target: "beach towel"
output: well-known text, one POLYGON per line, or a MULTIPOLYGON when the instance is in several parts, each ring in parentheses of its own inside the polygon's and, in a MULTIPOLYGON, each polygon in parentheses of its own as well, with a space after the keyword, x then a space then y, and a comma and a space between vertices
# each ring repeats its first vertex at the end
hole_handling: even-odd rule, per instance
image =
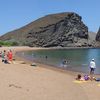
POLYGON ((97 85, 100 86, 100 84, 97 85))
POLYGON ((72 82, 77 83, 81 84, 79 83, 85 83, 87 81, 84 81, 76 80, 72 82))

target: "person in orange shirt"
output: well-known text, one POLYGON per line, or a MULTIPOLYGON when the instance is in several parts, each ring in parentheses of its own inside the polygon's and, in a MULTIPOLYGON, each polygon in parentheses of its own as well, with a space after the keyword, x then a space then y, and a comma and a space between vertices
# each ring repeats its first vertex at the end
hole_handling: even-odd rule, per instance
POLYGON ((7 52, 9 53, 7 55, 9 63, 13 63, 13 54, 11 50, 7 52))

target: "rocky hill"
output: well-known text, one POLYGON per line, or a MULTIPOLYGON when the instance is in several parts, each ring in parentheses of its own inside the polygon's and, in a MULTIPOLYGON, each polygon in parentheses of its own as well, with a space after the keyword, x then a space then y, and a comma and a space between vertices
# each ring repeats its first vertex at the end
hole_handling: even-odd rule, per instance
POLYGON ((75 13, 71 12, 66 12, 68 13, 64 13, 54 14, 48 15, 38 19, 27 25, 23 27, 13 31, 9 32, 4 35, 0 37, 0 40, 9 41, 14 41, 18 42, 19 45, 38 46, 39 47, 52 47, 56 46, 67 47, 72 46, 70 47, 77 46, 89 46, 88 41, 88 28, 82 21, 82 17, 75 13))

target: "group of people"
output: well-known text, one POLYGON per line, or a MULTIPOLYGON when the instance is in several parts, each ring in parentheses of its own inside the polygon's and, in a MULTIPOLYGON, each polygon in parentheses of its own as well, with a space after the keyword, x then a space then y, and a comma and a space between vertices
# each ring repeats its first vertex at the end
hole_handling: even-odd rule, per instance
POLYGON ((0 52, 0 57, 2 58, 2 62, 6 64, 14 63, 13 62, 13 55, 12 50, 8 50, 8 51, 5 50, 0 52))
POLYGON ((90 67, 90 70, 89 75, 84 75, 83 78, 81 74, 79 74, 77 75, 76 80, 82 80, 80 81, 85 80, 96 80, 96 78, 94 76, 94 72, 96 68, 96 64, 93 58, 90 62, 89 69, 90 67))

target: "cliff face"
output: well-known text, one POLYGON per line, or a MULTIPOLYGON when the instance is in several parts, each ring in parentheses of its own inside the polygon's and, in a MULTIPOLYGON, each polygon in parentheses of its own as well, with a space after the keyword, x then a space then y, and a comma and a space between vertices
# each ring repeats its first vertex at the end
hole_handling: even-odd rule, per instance
POLYGON ((96 40, 95 43, 95 47, 100 47, 100 27, 98 31, 99 32, 97 32, 95 40, 96 40))
POLYGON ((96 41, 100 41, 100 27, 99 29, 96 36, 96 41))
POLYGON ((88 46, 88 29, 82 21, 81 22, 81 18, 78 14, 74 13, 59 13, 61 14, 56 14, 48 15, 37 20, 19 29, 8 33, 0 37, 0 40, 18 41, 19 45, 27 45, 32 46, 49 47, 60 46, 64 47, 71 46, 88 46))

